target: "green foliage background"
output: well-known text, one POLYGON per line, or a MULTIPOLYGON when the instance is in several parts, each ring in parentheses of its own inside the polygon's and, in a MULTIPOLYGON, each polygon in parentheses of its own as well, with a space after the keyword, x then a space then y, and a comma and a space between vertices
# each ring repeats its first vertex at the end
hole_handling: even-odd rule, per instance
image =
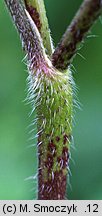
MULTIPOLYGON (((26 97, 27 88, 26 83, 27 73, 26 66, 22 61, 24 54, 22 51, 19 37, 12 23, 3 1, 0 1, 0 199, 31 199, 35 198, 36 186, 36 181, 34 184, 32 180, 27 181, 24 179, 35 174, 37 170, 36 148, 29 148, 30 145, 36 143, 36 139, 32 141, 29 141, 30 136, 28 127, 31 122, 31 119, 28 115, 31 109, 30 105, 26 105, 24 101, 26 97)), ((91 37, 87 38, 84 47, 78 52, 85 57, 85 61, 80 55, 77 55, 73 63, 77 72, 72 73, 79 90, 77 95, 81 104, 81 110, 75 109, 75 125, 73 129, 74 140, 75 146, 75 150, 71 149, 72 157, 75 163, 70 162, 70 169, 72 173, 72 177, 70 177, 71 189, 69 185, 69 199, 102 199, 102 25, 99 20, 93 28, 89 35, 95 35, 98 37, 91 37)), ((82 0, 45 0, 49 21, 54 42, 56 45, 79 6, 82 0)))

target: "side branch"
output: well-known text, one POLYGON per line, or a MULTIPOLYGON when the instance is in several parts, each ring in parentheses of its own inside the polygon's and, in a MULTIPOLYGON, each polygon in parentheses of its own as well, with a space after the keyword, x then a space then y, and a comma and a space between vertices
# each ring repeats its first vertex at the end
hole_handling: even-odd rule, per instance
POLYGON ((102 0, 84 0, 78 11, 76 15, 72 21, 69 27, 66 31, 52 56, 52 61, 54 66, 58 69, 62 70, 67 68, 70 64, 72 61, 78 49, 78 45, 80 44, 95 21, 101 14, 102 12, 102 0))
POLYGON ((35 24, 34 23, 31 18, 23 4, 22 5, 21 0, 5 0, 5 2, 11 14, 13 20, 17 28, 20 35, 21 41, 22 41, 22 45, 25 50, 27 54, 28 60, 32 61, 33 59, 34 61, 35 67, 37 67, 37 64, 42 60, 44 55, 44 51, 40 35, 35 24))

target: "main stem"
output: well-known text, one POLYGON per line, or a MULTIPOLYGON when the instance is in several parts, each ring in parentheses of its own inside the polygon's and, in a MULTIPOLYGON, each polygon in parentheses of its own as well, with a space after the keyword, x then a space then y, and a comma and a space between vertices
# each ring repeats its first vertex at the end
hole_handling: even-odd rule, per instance
POLYGON ((72 131, 72 98, 73 92, 72 94, 71 77, 69 70, 65 74, 59 73, 53 68, 46 67, 44 71, 52 72, 50 74, 44 75, 44 78, 42 78, 41 87, 39 87, 40 91, 40 95, 38 96, 42 99, 38 99, 39 103, 40 103, 37 107, 37 113, 39 118, 37 122, 38 130, 38 157, 39 161, 38 174, 38 199, 53 200, 61 199, 65 199, 65 195, 67 182, 67 178, 69 162, 70 142, 72 131))

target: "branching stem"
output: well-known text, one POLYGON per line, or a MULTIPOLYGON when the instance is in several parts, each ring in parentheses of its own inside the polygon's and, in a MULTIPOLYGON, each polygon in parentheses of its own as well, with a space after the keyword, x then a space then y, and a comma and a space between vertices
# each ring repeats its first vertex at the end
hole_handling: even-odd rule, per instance
POLYGON ((20 35, 23 46, 27 54, 29 66, 29 86, 30 84, 29 90, 30 100, 32 100, 36 105, 38 121, 37 120, 38 136, 38 158, 39 162, 38 179, 38 199, 65 199, 65 194, 67 178, 67 170, 69 159, 70 142, 72 130, 72 110, 73 102, 72 79, 70 71, 66 70, 66 73, 60 73, 56 68, 62 71, 66 69, 71 62, 78 49, 78 46, 85 36, 96 19, 98 18, 102 11, 102 0, 84 0, 80 8, 56 49, 52 56, 52 63, 47 57, 46 53, 51 56, 53 48, 51 44, 50 37, 46 15, 43 0, 4 0, 9 10, 20 35), (44 50, 47 49, 47 52, 44 50), (53 65, 56 67, 55 69, 53 65), (37 94, 37 98, 35 97, 37 94))

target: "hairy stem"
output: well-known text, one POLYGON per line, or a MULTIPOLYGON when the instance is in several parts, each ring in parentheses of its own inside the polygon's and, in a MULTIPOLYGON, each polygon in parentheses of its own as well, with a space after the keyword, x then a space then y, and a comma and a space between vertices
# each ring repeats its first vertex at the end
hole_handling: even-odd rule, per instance
POLYGON ((66 190, 68 167, 70 146, 70 142, 72 130, 72 100, 73 96, 72 87, 72 81, 71 72, 67 70, 63 73, 60 72, 53 67, 51 61, 48 59, 43 46, 41 37, 39 32, 29 13, 25 9, 25 7, 20 0, 5 0, 6 3, 11 13, 12 17, 19 32, 21 37, 21 41, 23 41, 23 45, 27 53, 28 57, 28 64, 29 74, 28 78, 29 84, 28 98, 32 105, 33 110, 36 109, 38 143, 37 141, 38 153, 38 199, 48 199, 52 200, 59 199, 65 199, 65 194, 66 190))
MULTIPOLYGON (((49 72, 52 71, 51 74, 52 77, 49 77, 49 75, 45 76, 40 83, 39 87, 41 100, 37 100, 41 103, 37 107, 37 111, 39 119, 38 120, 38 157, 39 161, 38 174, 38 199, 51 200, 56 200, 65 199, 66 192, 67 178, 69 163, 70 142, 71 138, 72 130, 72 99, 73 97, 70 71, 66 71, 66 73, 61 73, 52 68, 46 68, 49 72), (53 78, 52 73, 54 76, 53 78)), ((39 84, 39 79, 38 82, 39 84)))
POLYGON ((50 56, 52 55, 53 50, 53 46, 50 34, 49 25, 48 27, 48 22, 46 14, 45 6, 44 5, 44 1, 42 0, 24 0, 26 7, 29 13, 36 25, 41 35, 45 49, 46 49, 46 53, 50 56))
POLYGON ((57 69, 61 69, 62 70, 67 68, 68 66, 72 61, 78 49, 79 44, 80 44, 91 27, 95 21, 100 15, 102 12, 102 0, 84 0, 78 11, 76 15, 72 21, 70 25, 63 36, 54 53, 53 52, 52 60, 53 64, 57 69))
POLYGON ((17 28, 20 35, 21 41, 22 41, 22 45, 25 50, 27 54, 28 60, 32 61, 33 60, 36 68, 41 61, 43 61, 44 57, 44 50, 43 46, 41 42, 41 38, 37 30, 36 25, 32 24, 32 20, 29 18, 29 14, 26 11, 26 10, 20 0, 5 0, 5 2, 11 14, 13 20, 17 28))
POLYGON ((60 43, 54 52, 52 60, 55 67, 53 67, 52 62, 48 58, 44 46, 48 49, 49 56, 52 51, 49 32, 45 34, 45 40, 44 37, 44 18, 45 20, 45 27, 48 31, 48 26, 45 13, 43 19, 41 13, 45 11, 43 1, 38 0, 34 1, 34 0, 25 1, 26 5, 25 5, 23 0, 5 0, 12 17, 17 28, 21 38, 22 44, 27 54, 28 62, 29 75, 28 79, 29 83, 29 90, 28 97, 32 104, 33 110, 36 109, 37 119, 37 130, 38 140, 37 144, 38 148, 38 199, 65 199, 66 186, 67 180, 67 173, 69 157, 70 146, 70 142, 72 131, 72 123, 73 101, 73 82, 70 70, 62 70, 67 68, 71 61, 78 48, 78 44, 82 41, 87 32, 93 23, 100 14, 102 9, 102 1, 96 0, 85 0, 62 39, 60 43), (29 6, 35 7, 40 16, 39 20, 35 18, 35 14, 32 15, 29 6), (42 21, 42 30, 40 25, 42 21), (58 69, 62 69, 61 73, 58 69), (43 8, 42 10, 39 9, 43 8))

